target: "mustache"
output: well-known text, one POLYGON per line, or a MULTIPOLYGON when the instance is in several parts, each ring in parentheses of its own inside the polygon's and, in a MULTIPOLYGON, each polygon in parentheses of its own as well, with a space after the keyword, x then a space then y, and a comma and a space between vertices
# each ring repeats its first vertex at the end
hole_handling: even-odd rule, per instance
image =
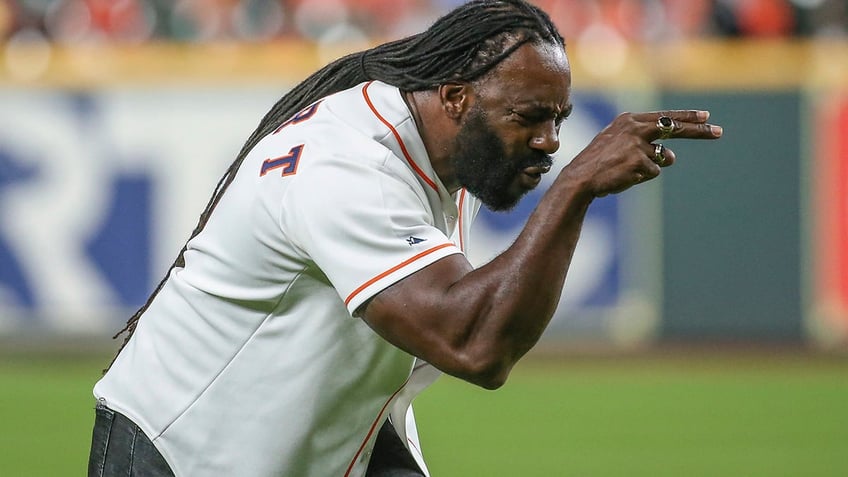
POLYGON ((520 158, 518 162, 520 170, 531 167, 541 167, 550 168, 553 163, 553 156, 539 151, 533 151, 520 158))

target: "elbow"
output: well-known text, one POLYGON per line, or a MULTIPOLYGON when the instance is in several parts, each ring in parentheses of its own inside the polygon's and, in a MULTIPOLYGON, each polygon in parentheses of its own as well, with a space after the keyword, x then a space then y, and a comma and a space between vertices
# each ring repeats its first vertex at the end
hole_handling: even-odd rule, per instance
POLYGON ((494 390, 500 388, 505 384, 514 363, 501 356, 476 356, 467 360, 466 364, 458 377, 488 390, 494 390))
POLYGON ((508 376, 508 372, 503 374, 497 375, 483 376, 477 382, 473 383, 487 390, 495 390, 503 386, 506 382, 508 376))

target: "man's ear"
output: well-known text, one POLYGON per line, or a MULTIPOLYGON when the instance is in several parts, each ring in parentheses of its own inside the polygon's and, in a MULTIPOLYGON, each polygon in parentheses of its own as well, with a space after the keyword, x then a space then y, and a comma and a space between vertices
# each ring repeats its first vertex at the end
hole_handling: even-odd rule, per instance
POLYGON ((447 83, 439 86, 438 91, 442 106, 448 117, 452 119, 459 120, 470 107, 472 101, 471 97, 472 95, 471 86, 466 83, 447 83))

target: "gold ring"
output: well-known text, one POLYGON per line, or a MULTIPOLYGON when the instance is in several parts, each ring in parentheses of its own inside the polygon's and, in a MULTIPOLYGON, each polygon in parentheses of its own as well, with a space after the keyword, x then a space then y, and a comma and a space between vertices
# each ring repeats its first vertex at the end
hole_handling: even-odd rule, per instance
POLYGON ((665 147, 662 143, 655 144, 653 162, 660 166, 664 165, 666 158, 664 155, 664 151, 665 147))
POLYGON ((659 139, 667 139, 672 136, 673 132, 675 128, 675 124, 674 120, 667 116, 660 116, 657 121, 656 125, 660 131, 660 135, 659 139))

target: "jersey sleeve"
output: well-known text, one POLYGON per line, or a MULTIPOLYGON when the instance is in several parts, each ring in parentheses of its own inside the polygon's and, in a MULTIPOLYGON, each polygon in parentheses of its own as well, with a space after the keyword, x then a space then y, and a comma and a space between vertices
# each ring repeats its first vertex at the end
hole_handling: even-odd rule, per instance
POLYGON ((388 153, 383 162, 352 161, 341 158, 325 160, 298 177, 286 196, 281 222, 283 231, 329 279, 351 314, 364 302, 392 284, 446 256, 463 252, 434 224, 433 213, 416 178, 403 168, 392 168, 386 164, 398 159, 388 153))

